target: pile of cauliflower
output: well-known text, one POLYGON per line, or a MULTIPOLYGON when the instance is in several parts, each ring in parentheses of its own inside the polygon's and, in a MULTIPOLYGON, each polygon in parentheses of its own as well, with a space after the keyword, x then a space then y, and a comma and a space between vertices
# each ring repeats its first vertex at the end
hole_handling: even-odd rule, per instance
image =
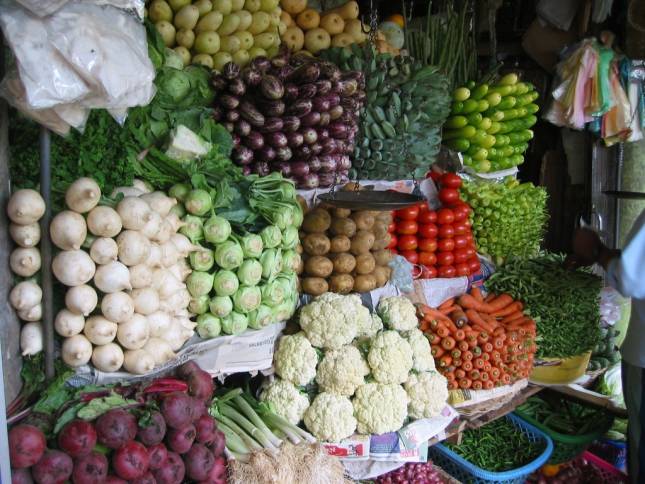
POLYGON ((447 380, 436 371, 430 345, 422 332, 417 328, 418 322, 414 305, 406 297, 387 297, 381 299, 374 315, 362 304, 360 296, 325 293, 301 309, 300 317, 301 332, 280 338, 274 357, 274 365, 277 378, 265 387, 260 399, 272 404, 273 410, 294 424, 304 421, 305 426, 318 440, 337 442, 352 435, 356 431, 362 434, 380 434, 399 430, 408 418, 414 419, 429 418, 439 415, 448 399, 447 380), (312 402, 304 391, 305 387, 311 388, 313 383, 317 384, 318 393, 312 402))

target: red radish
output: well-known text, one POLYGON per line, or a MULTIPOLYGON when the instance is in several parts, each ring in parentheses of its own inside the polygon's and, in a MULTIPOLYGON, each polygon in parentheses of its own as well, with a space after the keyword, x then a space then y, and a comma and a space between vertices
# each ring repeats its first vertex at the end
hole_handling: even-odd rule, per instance
POLYGON ((172 392, 163 398, 160 408, 161 408, 161 412, 168 426, 175 429, 179 429, 185 427, 193 421, 193 407, 191 397, 181 392, 172 392))
POLYGON ((127 481, 113 475, 108 475, 105 481, 104 480, 104 484, 128 484, 127 481))
POLYGON ((216 438, 216 424, 214 419, 208 415, 203 415, 195 422, 196 434, 196 441, 203 444, 210 444, 214 442, 216 438))
POLYGON ((176 453, 172 452, 168 452, 168 458, 162 467, 154 471, 153 474, 156 480, 157 484, 179 484, 183 482, 185 474, 185 466, 180 456, 176 453))
POLYGON ((192 447, 196 434, 196 430, 194 425, 190 424, 181 429, 170 429, 166 437, 166 443, 171 450, 180 454, 186 453, 192 447))
POLYGON ((139 428, 137 435, 138 440, 148 447, 153 446, 163 441, 163 439, 166 433, 166 423, 161 413, 157 411, 153 411, 150 415, 150 422, 148 426, 139 428))
POLYGON ((18 469, 11 469, 11 475, 12 479, 11 484, 31 484, 34 482, 32 478, 31 473, 28 469, 24 468, 18 469))
POLYGON ((186 379, 189 386, 189 394, 199 399, 204 400, 211 398, 214 390, 214 386, 212 378, 209 373, 198 368, 186 379))
POLYGON ((122 478, 128 480, 136 479, 142 477, 147 471, 149 467, 149 458, 147 450, 141 443, 135 441, 131 441, 118 449, 115 453, 112 459, 112 464, 117 475, 122 478))
POLYGON ((36 427, 31 425, 21 424, 12 428, 9 432, 8 438, 10 453, 10 460, 12 468, 25 468, 33 465, 41 459, 46 448, 46 440, 42 431, 36 427))
POLYGON ((215 440, 211 446, 211 449, 216 457, 224 455, 225 444, 226 446, 225 436, 222 431, 216 430, 215 433, 215 440))
POLYGON ((58 450, 47 450, 40 460, 32 467, 32 475, 35 482, 39 484, 57 484, 62 483, 69 479, 73 470, 73 462, 71 457, 63 452, 58 450))
POLYGON ((130 483, 131 484, 156 484, 156 481, 153 475, 150 471, 146 472, 142 477, 129 481, 130 483))
POLYGON ((94 451, 75 460, 72 476, 72 480, 74 484, 93 484, 98 482, 102 482, 106 479, 108 471, 108 461, 105 455, 94 451))
POLYGON ((220 482, 224 484, 226 483, 226 462, 225 458, 221 457, 215 457, 213 466, 208 473, 207 477, 201 480, 199 484, 211 484, 220 482))
POLYGON ((207 479, 210 471, 214 465, 215 461, 215 458, 211 451, 205 446, 201 444, 194 444, 184 456, 184 460, 187 476, 191 479, 199 481, 207 479))
POLYGON ((92 424, 83 420, 78 419, 70 422, 60 431, 58 438, 58 444, 61 449, 73 458, 77 458, 89 454, 97 443, 97 434, 92 424))
POLYGON ((136 418, 131 414, 125 410, 121 409, 114 409, 107 412, 98 418, 96 422, 96 430, 98 437, 98 442, 112 449, 118 449, 135 438, 137 431, 137 425, 136 418))
POLYGON ((149 468, 153 470, 160 468, 165 462, 167 458, 168 452, 166 447, 163 443, 159 443, 148 448, 149 462, 149 468))

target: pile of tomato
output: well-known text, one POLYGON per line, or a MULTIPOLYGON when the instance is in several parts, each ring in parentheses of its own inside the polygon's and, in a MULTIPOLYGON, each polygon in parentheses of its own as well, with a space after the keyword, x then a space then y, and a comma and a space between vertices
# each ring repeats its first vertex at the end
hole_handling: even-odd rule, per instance
POLYGON ((459 193, 461 178, 453 173, 445 173, 434 180, 440 186, 439 197, 443 207, 435 211, 430 209, 427 203, 401 209, 393 212, 394 220, 390 227, 391 241, 388 248, 404 257, 410 262, 418 267, 420 278, 446 278, 471 275, 480 271, 480 263, 478 258, 469 220, 471 209, 469 205, 461 200, 459 193))

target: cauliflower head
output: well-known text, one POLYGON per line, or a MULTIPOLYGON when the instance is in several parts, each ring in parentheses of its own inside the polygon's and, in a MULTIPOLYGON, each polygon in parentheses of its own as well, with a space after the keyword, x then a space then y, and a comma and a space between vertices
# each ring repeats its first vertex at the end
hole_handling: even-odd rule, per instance
POLYGON ((337 350, 331 350, 327 351, 318 367, 316 375, 316 380, 322 391, 345 396, 352 396, 358 386, 364 384, 364 377, 369 374, 370 370, 360 351, 355 347, 350 345, 346 345, 337 350))
POLYGON ((358 422, 357 429, 360 434, 381 434, 400 430, 408 414, 408 397, 401 385, 393 384, 367 383, 358 388, 353 399, 354 413, 358 422))
POLYGON ((425 418, 430 418, 439 415, 445 406, 449 395, 447 381, 445 377, 436 371, 430 371, 411 375, 404 385, 405 390, 409 399, 408 412, 411 417, 416 419, 425 418))
POLYGON ((276 374, 282 378, 292 383, 297 386, 303 386, 312 381, 316 374, 316 367, 318 360, 318 356, 315 350, 309 341, 302 332, 296 333, 298 334, 282 336, 279 341, 277 350, 274 355, 274 363, 276 374))
POLYGON ((322 392, 317 395, 312 403, 305 413, 304 418, 304 422, 307 429, 317 438, 322 441, 337 442, 352 435, 356 428, 357 422, 354 416, 354 408, 349 398, 343 396, 325 392, 322 392))
POLYGON ((416 328, 418 324, 418 320, 416 314, 416 310, 412 302, 404 296, 393 296, 380 299, 377 309, 377 312, 385 324, 391 329, 399 331, 406 331, 416 328))
POLYGON ((375 336, 378 332, 383 330, 383 323, 380 317, 376 313, 370 314, 370 318, 366 325, 362 326, 358 331, 357 338, 362 339, 371 338, 375 336))
POLYGON ((326 349, 337 349, 352 342, 357 335, 360 329, 364 328, 371 324, 370 311, 362 305, 360 296, 356 295, 345 296, 326 292, 302 308, 300 315, 300 325, 313 346, 326 349))
POLYGON ((297 389, 292 383, 276 377, 263 391, 259 399, 270 403, 274 411, 279 415, 283 417, 296 426, 302 419, 305 412, 310 405, 308 397, 297 389))
POLYGON ((413 329, 402 334, 403 336, 410 345, 413 353, 413 369, 420 372, 435 370, 435 363, 432 355, 430 343, 423 333, 423 332, 418 329, 413 329))
POLYGON ((413 366, 413 352, 410 344, 395 331, 383 331, 373 338, 367 359, 372 373, 377 382, 385 384, 401 384, 408 379, 408 375, 413 366))

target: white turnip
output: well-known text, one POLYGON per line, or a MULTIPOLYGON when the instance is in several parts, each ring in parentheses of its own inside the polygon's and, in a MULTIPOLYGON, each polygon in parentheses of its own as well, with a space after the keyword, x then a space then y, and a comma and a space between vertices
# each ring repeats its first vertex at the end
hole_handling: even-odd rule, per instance
POLYGON ((41 236, 40 227, 38 223, 34 223, 26 225, 22 225, 11 223, 9 229, 11 237, 18 246, 26 248, 34 247, 39 243, 41 236))
POLYGON ((62 309, 57 314, 54 323, 55 331, 61 336, 66 337, 70 337, 80 333, 84 329, 85 323, 84 315, 76 314, 67 309, 62 309))
POLYGON ((118 329, 116 335, 119 342, 126 349, 134 350, 142 348, 149 338, 149 331, 146 317, 140 314, 134 313, 130 319, 118 325, 118 329))
POLYGON ((115 323, 122 323, 127 321, 131 318, 135 311, 135 305, 131 296, 121 291, 120 291, 104 295, 101 304, 101 312, 105 318, 115 323))
POLYGON ((144 194, 140 198, 146 201, 149 205, 151 209, 163 217, 168 215, 173 206, 177 204, 177 199, 169 197, 164 193, 160 191, 155 191, 153 192, 144 194))
POLYGON ((78 179, 69 186, 65 194, 65 201, 68 207, 72 210, 79 213, 85 213, 90 211, 97 205, 100 200, 101 194, 101 190, 97 183, 92 178, 83 177, 78 179))
POLYGON ((118 247, 118 257, 121 262, 128 266, 133 266, 139 264, 144 263, 150 254, 150 241, 140 232, 133 230, 125 230, 119 234, 116 240, 118 247))
POLYGON ((161 253, 161 265, 166 268, 173 266, 181 257, 176 247, 170 239, 160 245, 161 253))
POLYGON ((17 469, 30 467, 40 460, 46 448, 46 440, 45 436, 41 430, 35 426, 24 424, 20 424, 13 427, 9 430, 8 437, 10 460, 11 467, 17 469))
POLYGON ((216 429, 217 431, 215 420, 209 415, 202 415, 196 420, 194 424, 196 429, 196 441, 202 444, 209 445, 214 443, 216 439, 216 429))
POLYGON ((184 258, 188 256, 191 252, 198 251, 204 251, 205 249, 200 246, 192 244, 188 238, 184 234, 176 233, 171 236, 170 240, 173 244, 177 250, 180 256, 184 258))
POLYGON ((15 248, 10 255, 10 269, 16 274, 22 277, 30 277, 40 270, 41 266, 41 258, 40 251, 36 248, 15 248))
POLYGON ((45 202, 39 192, 32 189, 20 189, 13 194, 9 200, 7 207, 7 213, 12 222, 21 225, 28 225, 37 222, 45 214, 45 202))
POLYGON ((158 469, 154 470, 153 474, 158 484, 180 484, 184 482, 185 472, 185 466, 179 454, 172 452, 168 452, 166 462, 158 469))
POLYGON ((139 179, 134 179, 132 183, 132 187, 138 190, 143 194, 149 193, 153 190, 150 184, 147 182, 143 180, 139 179))
POLYGON ((153 370, 155 366, 155 362, 153 357, 143 349, 138 349, 136 350, 129 350, 124 352, 124 362, 123 366, 127 372, 135 374, 145 374, 153 370))
POLYGON ((116 336, 119 325, 109 320, 102 316, 92 316, 87 318, 83 332, 86 338, 94 345, 103 345, 112 342, 116 336))
POLYGON ((168 312, 175 313, 179 310, 187 308, 191 300, 191 296, 188 290, 183 288, 178 291, 174 293, 166 299, 160 301, 160 309, 168 312))
POLYGON ((134 306, 134 310, 138 313, 144 315, 148 315, 153 313, 159 309, 159 294, 152 288, 143 288, 139 289, 133 289, 130 293, 134 306))
POLYGON ((114 239, 106 237, 100 237, 95 239, 90 248, 90 257, 98 264, 107 264, 113 261, 116 261, 118 256, 118 246, 114 239))
POLYGON ((67 210, 57 214, 52 220, 50 226, 50 233, 52 242, 59 248, 63 250, 76 250, 80 249, 87 235, 87 228, 85 220, 82 215, 73 211, 67 210))
POLYGON ((153 283, 153 273, 150 267, 144 263, 129 267, 130 277, 130 281, 132 288, 138 289, 139 288, 150 287, 153 283))
POLYGON ((68 310, 75 314, 87 316, 96 308, 98 301, 98 296, 94 288, 88 285, 81 285, 79 286, 73 287, 67 290, 65 297, 65 304, 68 310))
POLYGON ((97 434, 93 425, 89 422, 79 419, 75 419, 66 424, 61 430, 58 436, 58 447, 72 457, 77 458, 91 453, 97 441, 97 434))
POLYGON ((150 240, 154 240, 157 236, 161 228, 163 220, 161 216, 156 211, 151 211, 149 215, 149 219, 139 232, 143 235, 150 240))
POLYGON ((10 293, 9 299, 13 308, 19 311, 22 310, 27 310, 42 302, 42 289, 35 283, 31 281, 23 281, 14 286, 10 293))
POLYGON ((105 345, 94 347, 92 354, 92 363, 97 370, 105 372, 116 372, 123 366, 124 360, 124 352, 118 344, 112 342, 105 345))
POLYGON ((168 313, 161 311, 157 311, 147 316, 147 319, 150 336, 152 338, 164 338, 172 322, 172 317, 168 313))
POLYGON ((70 250, 59 252, 54 258, 52 264, 52 270, 57 279, 65 285, 73 287, 85 284, 91 280, 94 276, 96 271, 96 267, 94 262, 86 252, 82 250, 70 250))
POLYGON ((128 268, 122 262, 114 261, 108 264, 99 266, 94 277, 94 283, 99 290, 105 293, 112 293, 132 288, 130 282, 130 274, 128 268))
POLYGON ((74 484, 91 484, 104 483, 108 472, 108 461, 105 455, 95 451, 93 451, 88 454, 81 457, 75 460, 72 476, 72 480, 74 484))
POLYGON ((140 230, 143 228, 150 218, 151 209, 147 203, 139 198, 130 196, 125 196, 118 204, 116 209, 121 219, 124 228, 130 230, 140 230))
POLYGON ((77 334, 64 340, 62 344, 61 356, 64 362, 68 365, 74 367, 79 367, 89 362, 92 354, 92 345, 88 339, 82 334, 77 334))
POLYGON ((114 198, 120 194, 121 194, 125 197, 138 197, 144 194, 144 192, 138 188, 134 187, 128 187, 122 186, 114 188, 111 194, 111 197, 114 198))
POLYGON ((162 443, 155 444, 157 445, 148 446, 149 462, 149 468, 153 471, 160 468, 165 462, 167 458, 168 452, 165 445, 162 443))
POLYGON ((175 231, 174 226, 167 219, 163 219, 160 225, 160 230, 155 236, 153 240, 158 243, 161 244, 165 243, 169 241, 171 236, 175 231))
POLYGON ((21 320, 31 322, 41 321, 42 317, 42 304, 38 304, 33 307, 25 310, 18 311, 18 316, 21 320))
POLYGON ((101 237, 114 237, 120 233, 122 229, 122 221, 117 211, 110 207, 104 206, 97 206, 88 213, 87 220, 87 225, 88 229, 93 235, 101 237))
POLYGON ((67 481, 73 472, 73 461, 71 457, 63 452, 58 450, 47 450, 40 460, 32 467, 32 474, 34 481, 40 484, 58 484, 67 481))
POLYGON ((187 224, 180 219, 180 216, 175 213, 171 212, 163 219, 167 222, 168 222, 171 227, 173 232, 177 232, 180 228, 187 224))
POLYGON ((194 425, 191 424, 179 429, 170 428, 166 435, 166 444, 169 449, 180 454, 187 453, 193 444, 195 438, 196 432, 194 425))
POLYGON ((96 421, 95 426, 98 442, 111 449, 119 449, 136 437, 137 429, 137 422, 135 417, 126 410, 117 408, 110 410, 99 417, 96 421))
POLYGON ((144 263, 147 266, 151 268, 157 268, 162 266, 161 261, 162 257, 162 253, 161 248, 157 243, 151 243, 149 256, 144 263))
POLYGON ((173 392, 168 394, 162 399, 160 407, 161 412, 167 424, 170 428, 177 429, 185 428, 187 426, 193 421, 193 411, 191 397, 182 392, 173 392))
POLYGON ((137 435, 138 440, 146 446, 149 447, 156 445, 162 442, 166 433, 166 423, 161 413, 157 411, 151 411, 148 421, 148 425, 144 427, 140 426, 139 427, 137 435))
POLYGON ((174 265, 169 267, 168 270, 180 281, 184 282, 191 273, 192 269, 186 259, 179 259, 174 265))
POLYGON ((150 337, 143 348, 146 352, 152 356, 155 362, 155 366, 159 366, 174 358, 175 354, 169 344, 166 340, 158 337, 150 337))
POLYGON ((43 330, 41 322, 30 322, 23 325, 20 334, 20 347, 22 352, 22 356, 34 355, 43 350, 43 330))
POLYGON ((129 481, 135 479, 142 477, 148 471, 149 463, 148 453, 145 447, 140 443, 135 441, 131 441, 118 448, 112 458, 112 464, 115 471, 118 476, 129 481))
POLYGON ((212 452, 205 446, 201 444, 194 444, 184 456, 185 467, 187 476, 192 479, 198 481, 207 479, 211 470, 215 463, 215 458, 212 452))
POLYGON ((153 280, 153 287, 158 291, 159 295, 162 299, 168 298, 180 290, 187 287, 168 270, 162 269, 158 270, 154 271, 153 280))

